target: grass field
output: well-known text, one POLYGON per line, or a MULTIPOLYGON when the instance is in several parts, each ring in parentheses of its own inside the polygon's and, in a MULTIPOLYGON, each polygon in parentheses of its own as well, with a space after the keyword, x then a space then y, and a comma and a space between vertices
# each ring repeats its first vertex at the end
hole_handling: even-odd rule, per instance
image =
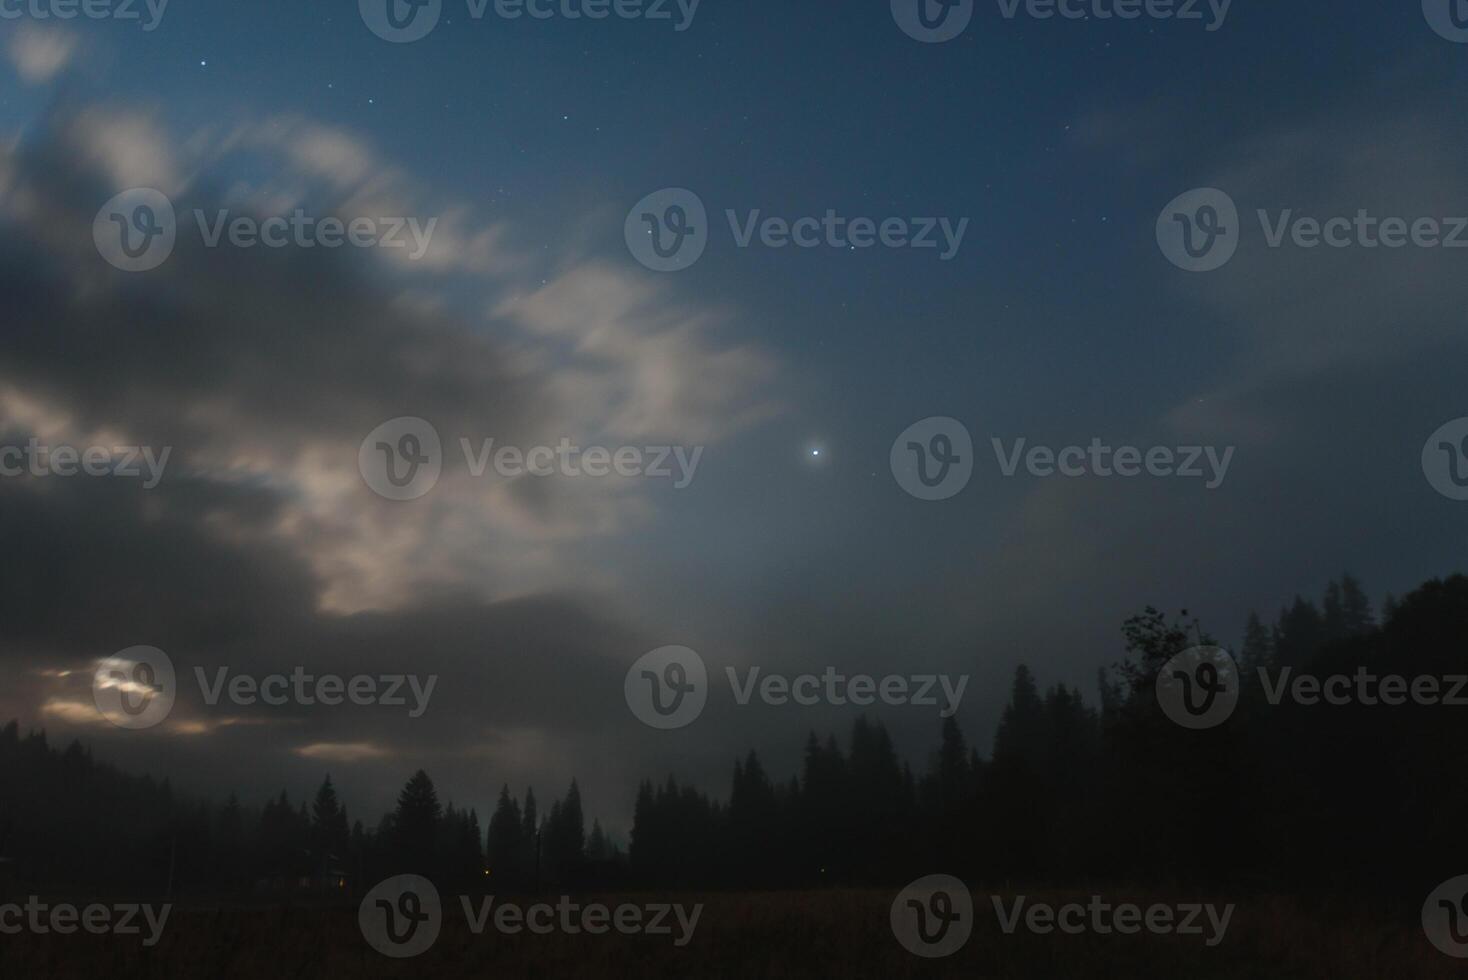
MULTIPOLYGON (((22 934, 0 936, 0 977, 31 978, 327 978, 453 976, 501 977, 756 978, 806 977, 1119 978, 1319 980, 1462 977, 1464 964, 1435 951, 1410 921, 1391 923, 1342 908, 1309 907, 1294 899, 1259 897, 1239 902, 1223 942, 1209 949, 1201 936, 1003 933, 986 894, 976 892, 973 934, 961 951, 943 959, 922 959, 902 949, 889 928, 889 908, 896 892, 869 889, 770 893, 586 896, 577 901, 705 904, 691 943, 676 949, 671 936, 471 933, 457 900, 445 895, 443 931, 431 949, 414 959, 394 960, 377 953, 361 938, 355 904, 211 907, 176 906, 157 947, 145 949, 139 937, 22 934)), ((1090 893, 1030 892, 1032 901, 1085 902, 1090 893)), ((1116 892, 1107 898, 1145 904, 1158 898, 1116 892)))

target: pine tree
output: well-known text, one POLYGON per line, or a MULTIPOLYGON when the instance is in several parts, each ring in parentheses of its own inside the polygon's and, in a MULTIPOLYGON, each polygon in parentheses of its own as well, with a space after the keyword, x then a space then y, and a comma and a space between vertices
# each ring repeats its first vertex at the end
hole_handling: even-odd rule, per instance
POLYGON ((311 828, 317 866, 317 870, 324 873, 332 870, 332 865, 339 865, 346 859, 349 842, 348 820, 345 809, 341 806, 328 773, 318 791, 312 806, 311 828))
POLYGON ((1279 666, 1300 667, 1307 663, 1318 651, 1323 640, 1324 626, 1322 616, 1313 604, 1296 595, 1292 605, 1281 612, 1273 637, 1276 661, 1279 666))
POLYGON ((1274 659, 1271 635, 1256 612, 1251 611, 1247 620, 1239 656, 1239 666, 1246 682, 1257 674, 1257 668, 1272 666, 1274 659))
POLYGON ((573 779, 561 807, 559 824, 556 829, 556 841, 557 859, 563 868, 574 866, 581 861, 584 852, 585 838, 584 817, 581 796, 577 782, 573 779))
POLYGON ((1337 642, 1346 635, 1341 585, 1332 579, 1326 587, 1321 606, 1321 631, 1320 642, 1322 646, 1337 642))
POLYGON ((427 875, 433 870, 433 857, 437 841, 438 825, 443 813, 432 781, 421 768, 408 781, 399 795, 394 816, 394 827, 399 861, 405 870, 427 875))
POLYGON ((488 826, 487 855, 491 875, 497 880, 518 881, 523 872, 524 847, 521 812, 518 803, 510 794, 508 786, 504 784, 488 826))
POLYGON ((611 859, 612 855, 610 846, 598 820, 594 819, 593 824, 586 843, 586 856, 589 861, 596 862, 603 862, 611 859))
POLYGON ((1377 628, 1370 601, 1358 580, 1346 572, 1341 580, 1343 619, 1345 636, 1359 636, 1370 632, 1377 628))

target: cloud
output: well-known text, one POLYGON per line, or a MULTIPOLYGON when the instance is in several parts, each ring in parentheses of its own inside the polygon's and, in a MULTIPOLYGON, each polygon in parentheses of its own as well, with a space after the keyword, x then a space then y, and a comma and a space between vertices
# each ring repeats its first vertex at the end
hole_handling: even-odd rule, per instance
POLYGON ((458 456, 460 438, 526 447, 567 439, 584 446, 688 440, 711 448, 780 411, 778 363, 761 349, 719 340, 738 313, 706 310, 634 266, 582 255, 549 259, 516 250, 509 224, 480 222, 467 202, 444 199, 348 133, 296 118, 214 125, 177 138, 157 115, 122 104, 55 109, 0 153, 0 289, 8 299, 7 342, 0 351, 0 444, 139 445, 173 450, 164 480, 150 491, 130 481, 26 476, 0 480, 0 537, 6 540, 0 661, 52 671, 22 670, 0 699, 0 712, 84 735, 112 758, 221 791, 317 780, 324 762, 351 766, 343 789, 383 806, 410 770, 424 765, 446 786, 480 786, 487 765, 503 780, 568 782, 573 775, 612 812, 627 807, 641 767, 621 755, 624 733, 640 734, 622 699, 622 671, 657 642, 615 610, 620 582, 585 557, 588 541, 641 541, 657 530, 666 497, 647 479, 474 478, 458 456), (194 210, 267 215, 299 206, 313 214, 442 216, 433 251, 418 265, 361 250, 208 248, 190 224, 194 210), (193 672, 289 673, 296 665, 336 674, 434 672, 444 678, 423 718, 391 709, 205 704, 193 672), (155 645, 173 656, 181 688, 171 716, 154 729, 123 733, 102 722, 91 702, 89 663, 135 644, 155 645), (388 502, 368 490, 356 466, 360 441, 381 422, 404 414, 431 420, 450 454, 440 484, 419 502, 388 502), (124 275, 103 262, 91 240, 97 208, 127 186, 152 186, 169 194, 182 225, 169 262, 149 273, 124 275), (520 294, 528 269, 540 288, 520 294))
POLYGON ((442 201, 350 134, 293 117, 209 128, 175 140, 154 116, 113 106, 84 107, 51 116, 34 137, 3 154, 10 181, 0 212, 12 225, 5 270, 18 313, 11 341, 0 355, 0 389, 12 428, 78 442, 110 437, 130 444, 174 447, 174 471, 227 496, 234 488, 270 501, 268 518, 214 510, 211 531, 294 550, 310 568, 322 607, 344 612, 405 606, 435 592, 469 590, 489 598, 609 584, 574 557, 585 536, 613 538, 655 523, 658 509, 648 480, 471 478, 459 442, 516 445, 614 445, 655 438, 714 443, 778 412, 773 358, 753 348, 721 346, 715 341, 722 319, 603 261, 579 261, 541 276, 546 285, 526 298, 513 298, 508 285, 533 260, 514 254, 502 225, 476 226, 467 204, 442 201), (208 248, 194 225, 196 213, 270 214, 267 204, 340 217, 445 214, 425 263, 384 262, 382 250, 208 248), (374 497, 357 472, 357 445, 379 423, 404 414, 428 418, 444 438, 447 473, 430 497, 407 507, 374 497), (180 220, 179 244, 165 266, 140 277, 112 272, 90 243, 95 208, 121 188, 154 186, 170 195, 180 220), (270 175, 245 186, 221 176, 244 169, 270 175))
POLYGON ((15 26, 7 50, 16 72, 25 84, 36 85, 49 82, 62 72, 73 59, 79 48, 78 39, 68 32, 31 25, 15 26))
POLYGON ((386 749, 368 742, 354 742, 352 743, 314 743, 297 748, 295 753, 303 757, 321 761, 351 763, 384 758, 390 754, 386 749))
POLYGON ((1338 113, 1286 127, 1266 130, 1223 155, 1207 182, 1230 193, 1240 210, 1241 246, 1232 261, 1218 272, 1176 280, 1179 294, 1198 303, 1204 316, 1225 324, 1243 346, 1237 367, 1242 374, 1324 370, 1454 340, 1462 334, 1463 307, 1468 291, 1459 272, 1461 248, 1299 247, 1286 240, 1281 247, 1269 247, 1258 211, 1274 224, 1284 215, 1293 218, 1354 218, 1362 211, 1370 218, 1441 219, 1468 215, 1468 193, 1462 188, 1460 162, 1468 144, 1432 107, 1413 112, 1338 113))

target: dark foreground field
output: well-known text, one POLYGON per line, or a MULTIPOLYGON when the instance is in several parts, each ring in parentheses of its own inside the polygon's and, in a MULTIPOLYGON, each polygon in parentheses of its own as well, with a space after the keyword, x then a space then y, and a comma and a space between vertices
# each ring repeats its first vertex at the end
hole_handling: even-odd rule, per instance
MULTIPOLYGON (((998 926, 988 895, 975 892, 975 930, 964 948, 946 959, 921 959, 901 948, 888 925, 892 891, 832 891, 603 897, 599 901, 705 903, 692 942, 676 949, 671 936, 472 934, 456 902, 445 896, 444 929, 431 950, 413 959, 391 960, 370 949, 359 931, 356 905, 309 906, 175 907, 159 945, 146 950, 138 937, 13 935, 0 937, 0 977, 33 978, 311 978, 457 976, 497 977, 762 978, 768 977, 1167 978, 1171 980, 1331 978, 1442 978, 1462 976, 1463 963, 1436 952, 1410 920, 1389 923, 1361 911, 1264 896, 1240 902, 1223 942, 1209 949, 1202 936, 1006 934, 998 926)), ((1030 898, 1055 903, 1087 900, 1088 893, 1032 893, 1030 898)), ((1108 899, 1146 903, 1156 897, 1110 893, 1108 899)), ((1223 897, 1198 895, 1189 898, 1222 903, 1223 897)))

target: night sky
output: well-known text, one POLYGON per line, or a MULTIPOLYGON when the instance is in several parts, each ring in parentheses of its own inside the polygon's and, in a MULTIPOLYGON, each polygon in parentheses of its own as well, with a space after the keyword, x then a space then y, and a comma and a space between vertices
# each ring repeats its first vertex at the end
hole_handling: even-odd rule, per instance
MULTIPOLYGON (((1251 608, 1266 615, 1349 569, 1376 598, 1460 569, 1468 511, 1424 478, 1422 445, 1440 425, 1468 414, 1465 251, 1269 246, 1255 214, 1468 216, 1463 90, 1468 48, 1436 34, 1417 3, 1328 6, 1235 0, 1216 31, 1203 21, 1005 18, 998 3, 975 3, 968 29, 945 43, 919 43, 899 29, 888 3, 701 1, 685 30, 671 20, 473 17, 455 0, 423 40, 392 44, 375 36, 351 1, 252 4, 171 0, 159 22, 42 19, 0 3, 0 297, 0 442, 173 447, 160 485, 89 476, 0 478, 0 653, 8 667, 0 713, 200 795, 306 795, 329 770, 353 814, 375 820, 415 768, 427 768, 444 796, 486 815, 502 782, 549 799, 578 776, 590 815, 624 834, 637 780, 673 772, 722 795, 735 755, 755 747, 778 778, 792 774, 807 730, 846 732, 857 708, 735 707, 725 686, 694 726, 664 733, 639 724, 622 697, 626 668, 653 647, 685 645, 722 670, 971 674, 959 720, 983 753, 1019 662, 1092 696, 1097 669, 1121 656, 1120 622, 1146 605, 1190 609, 1220 641, 1235 643, 1251 608), (192 668, 287 674, 297 665, 318 671, 439 674, 430 708, 212 708, 199 702, 192 668), (285 214, 438 218, 430 248, 418 261, 380 249, 206 248, 190 213, 285 214), (457 442, 704 447, 694 480, 471 477, 457 442), (990 442, 1235 447, 1225 480, 1002 475, 990 442), (959 249, 737 246, 726 213, 968 220, 959 249), (163 648, 188 678, 170 720, 145 732, 116 729, 92 710, 91 665, 139 643, 163 648), (382 500, 358 473, 358 446, 380 424, 403 415, 429 419, 445 443, 443 478, 417 501, 382 500), (98 256, 92 222, 113 195, 142 186, 163 192, 179 212, 178 246, 157 270, 121 273, 98 256), (1190 273, 1167 261, 1154 231, 1168 201, 1202 186, 1223 189, 1239 207, 1239 251, 1221 270, 1190 273), (959 420, 973 437, 973 478, 950 499, 924 502, 903 491, 888 461, 894 438, 935 415, 959 420), (681 272, 645 269, 623 241, 630 208, 665 187, 692 190, 707 208, 707 250, 681 272)), ((916 768, 937 739, 937 711, 914 706, 877 711, 916 768)))

